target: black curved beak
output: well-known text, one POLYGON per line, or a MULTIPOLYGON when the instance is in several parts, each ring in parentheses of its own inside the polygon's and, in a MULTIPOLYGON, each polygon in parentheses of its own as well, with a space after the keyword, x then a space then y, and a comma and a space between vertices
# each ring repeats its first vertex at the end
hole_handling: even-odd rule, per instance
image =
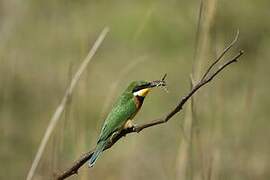
POLYGON ((157 80, 150 82, 149 87, 150 88, 152 88, 162 86, 166 86, 166 82, 163 80, 157 80))
POLYGON ((133 89, 133 92, 143 89, 150 88, 158 87, 162 87, 166 89, 166 81, 165 83, 166 73, 161 80, 155 80, 143 85, 137 87, 133 89))

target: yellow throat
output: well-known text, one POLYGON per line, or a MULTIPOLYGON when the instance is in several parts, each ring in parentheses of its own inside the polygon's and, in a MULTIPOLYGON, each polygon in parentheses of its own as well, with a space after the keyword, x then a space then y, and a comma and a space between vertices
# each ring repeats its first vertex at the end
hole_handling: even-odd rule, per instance
POLYGON ((142 89, 138 91, 133 93, 134 96, 138 96, 145 97, 148 93, 150 90, 149 88, 144 88, 146 89, 142 89))

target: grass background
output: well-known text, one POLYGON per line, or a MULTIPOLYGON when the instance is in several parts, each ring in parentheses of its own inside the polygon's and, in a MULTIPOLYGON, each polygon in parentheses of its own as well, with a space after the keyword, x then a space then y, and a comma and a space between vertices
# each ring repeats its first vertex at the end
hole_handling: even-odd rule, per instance
POLYGON ((66 110, 52 136, 33 179, 50 179, 53 173, 67 167, 82 154, 94 146, 101 125, 116 98, 132 80, 141 79, 150 80, 159 79, 164 73, 168 73, 168 95, 159 89, 154 90, 146 100, 141 112, 136 117, 137 123, 160 117, 174 106, 181 95, 189 90, 189 73, 199 74, 233 38, 235 32, 239 27, 240 35, 238 46, 245 50, 245 54, 238 63, 228 69, 212 83, 199 92, 196 97, 192 117, 195 121, 195 139, 187 152, 192 156, 185 165, 189 168, 183 172, 181 163, 183 135, 181 127, 187 119, 189 110, 185 109, 184 113, 175 116, 168 124, 147 130, 137 135, 131 135, 123 139, 112 148, 104 153, 93 169, 82 168, 78 176, 71 179, 178 179, 184 175, 185 179, 270 179, 269 109, 270 103, 269 67, 270 63, 269 38, 270 27, 268 22, 270 1, 266 0, 255 1, 251 0, 237 0, 233 2, 222 0, 204 0, 198 40, 196 41, 200 1, 177 1, 173 0, 163 1, 114 1, 58 0, 37 1, 1 0, 0 5, 0 167, 0 179, 25 179, 50 118, 60 101, 72 75, 76 70, 104 26, 110 26, 110 32, 79 83, 66 110))

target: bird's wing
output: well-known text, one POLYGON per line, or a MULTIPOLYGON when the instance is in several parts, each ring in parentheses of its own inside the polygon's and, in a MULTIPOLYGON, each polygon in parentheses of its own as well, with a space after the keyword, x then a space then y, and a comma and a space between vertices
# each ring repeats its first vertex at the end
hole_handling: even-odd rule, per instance
POLYGON ((108 115, 104 123, 99 137, 98 142, 106 140, 115 132, 121 128, 125 123, 125 122, 133 116, 137 111, 136 105, 133 99, 131 97, 131 99, 124 101, 119 100, 112 110, 108 115))

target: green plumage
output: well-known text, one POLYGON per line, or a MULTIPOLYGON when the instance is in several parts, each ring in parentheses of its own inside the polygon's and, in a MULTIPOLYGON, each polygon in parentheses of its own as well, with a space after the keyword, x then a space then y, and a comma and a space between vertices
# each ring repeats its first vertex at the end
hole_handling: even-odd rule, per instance
POLYGON ((148 83, 149 82, 143 81, 133 81, 128 87, 122 94, 118 99, 116 103, 113 107, 111 111, 104 122, 100 135, 98 139, 96 149, 90 160, 89 165, 91 167, 93 166, 100 155, 106 146, 106 145, 110 138, 113 133, 121 129, 129 119, 131 119, 136 114, 139 109, 134 96, 133 94, 134 88, 142 86, 148 83))

